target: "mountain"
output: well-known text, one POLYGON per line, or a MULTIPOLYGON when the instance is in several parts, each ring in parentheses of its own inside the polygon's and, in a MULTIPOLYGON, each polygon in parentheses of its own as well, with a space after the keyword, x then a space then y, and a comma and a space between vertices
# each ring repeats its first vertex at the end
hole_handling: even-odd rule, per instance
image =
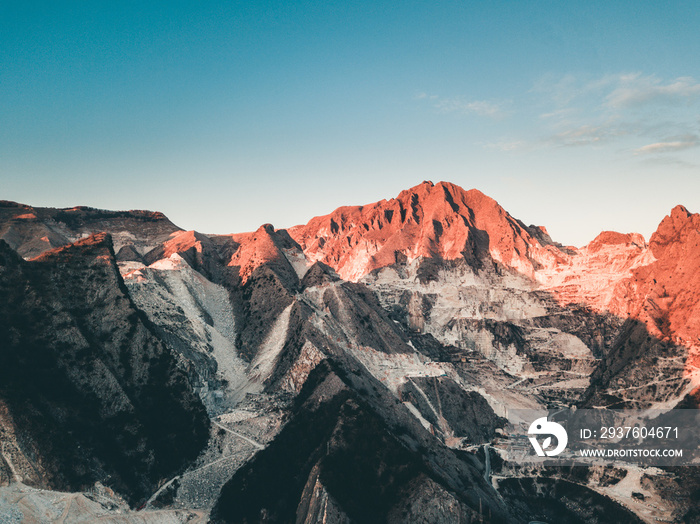
POLYGON ((676 207, 647 242, 639 234, 605 231, 584 248, 565 247, 552 240, 544 227, 524 225, 486 195, 445 182, 424 182, 387 201, 342 208, 285 231, 266 223, 254 232, 214 235, 180 229, 159 213, 81 208, 55 210, 5 202, 0 207, 2 250, 4 387, 0 386, 0 485, 0 509, 21 507, 27 518, 52 511, 44 498, 24 485, 68 490, 85 499, 79 510, 65 499, 68 515, 89 520, 122 514, 127 521, 155 522, 164 517, 177 522, 206 517, 222 522, 653 522, 670 517, 691 523, 698 481, 686 467, 663 471, 620 465, 568 469, 525 466, 504 459, 504 428, 514 410, 580 407, 662 408, 697 407, 699 379, 697 372, 697 285, 699 216, 676 207), (60 446, 53 444, 59 431, 72 436, 60 446))

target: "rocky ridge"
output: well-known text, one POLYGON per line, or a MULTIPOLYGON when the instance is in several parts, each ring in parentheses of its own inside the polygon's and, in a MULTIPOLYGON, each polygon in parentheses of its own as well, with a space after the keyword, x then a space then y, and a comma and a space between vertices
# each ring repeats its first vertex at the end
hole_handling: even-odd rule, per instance
POLYGON ((10 247, 26 258, 33 258, 48 250, 67 245, 100 232, 110 232, 116 254, 121 252, 122 248, 130 246, 121 256, 126 257, 128 253, 142 255, 167 239, 172 234, 180 230, 161 213, 141 210, 131 211, 108 211, 83 206, 61 209, 35 207, 4 200, 0 202, 0 239, 5 240, 10 247))

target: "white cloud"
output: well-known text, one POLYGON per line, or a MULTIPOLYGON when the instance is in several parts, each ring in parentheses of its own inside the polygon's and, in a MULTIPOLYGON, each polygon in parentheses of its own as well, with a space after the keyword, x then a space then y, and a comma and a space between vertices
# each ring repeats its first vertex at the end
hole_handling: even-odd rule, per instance
POLYGON ((558 77, 548 74, 537 80, 530 92, 542 94, 558 107, 564 107, 568 105, 582 93, 582 86, 580 82, 574 75, 568 74, 562 77, 558 77))
POLYGON ((553 135, 552 142, 556 144, 568 146, 577 146, 594 144, 601 141, 605 135, 601 126, 597 126, 584 125, 577 128, 567 130, 553 135))
POLYGON ((691 137, 687 137, 683 140, 664 141, 645 145, 635 150, 635 154, 650 154, 676 152, 691 148, 696 147, 700 144, 698 137, 693 136, 691 137))
POLYGON ((578 111, 574 108, 563 108, 540 114, 539 117, 540 119, 547 120, 561 119, 568 118, 574 115, 578 111))
POLYGON ((667 103, 691 102, 700 99, 700 84, 690 77, 679 77, 666 83, 654 75, 644 76, 637 73, 633 74, 619 75, 616 87, 606 96, 606 103, 613 108, 621 108, 652 104, 667 103))
POLYGON ((700 145, 700 140, 697 135, 700 122, 697 118, 700 102, 700 83, 693 78, 685 76, 668 79, 640 73, 622 73, 594 78, 579 78, 569 74, 561 77, 545 76, 538 80, 530 92, 536 95, 532 103, 537 109, 537 119, 533 124, 543 126, 542 130, 545 134, 542 144, 555 147, 570 146, 600 146, 616 143, 623 146, 618 151, 632 152, 636 155, 671 154, 700 145))
POLYGON ((494 151, 500 151, 507 152, 527 149, 531 147, 531 145, 529 142, 521 140, 513 140, 511 141, 501 141, 497 142, 481 143, 477 144, 484 148, 485 150, 494 151))
POLYGON ((475 113, 480 116, 495 117, 500 117, 504 115, 502 108, 497 104, 487 101, 473 101, 467 103, 462 106, 467 111, 475 113))
POLYGON ((419 100, 425 99, 434 100, 438 98, 438 96, 436 95, 430 95, 424 92, 418 92, 414 97, 414 99, 419 100))
POLYGON ((672 155, 647 155, 641 160, 640 164, 644 165, 672 167, 677 168, 690 169, 696 172, 699 166, 692 162, 677 158, 672 155))
POLYGON ((628 125, 622 124, 613 119, 607 121, 595 124, 589 124, 567 125, 564 130, 556 133, 551 136, 548 141, 551 145, 560 146, 581 146, 598 144, 622 137, 630 134, 630 129, 628 125))
POLYGON ((642 156, 645 161, 663 157, 667 161, 673 160, 684 150, 700 146, 700 81, 688 76, 662 78, 653 74, 628 72, 594 77, 569 74, 561 76, 549 75, 542 76, 529 91, 511 99, 495 100, 477 100, 464 97, 446 97, 421 93, 416 97, 441 112, 483 117, 495 120, 496 124, 483 130, 488 133, 497 132, 496 136, 485 137, 478 145, 488 151, 520 152, 543 148, 588 147, 614 155, 642 156), (511 116, 505 125, 499 127, 497 122, 511 116))
POLYGON ((668 80, 664 80, 654 75, 644 75, 638 72, 607 75, 597 78, 580 79, 570 74, 559 77, 546 75, 536 81, 531 91, 545 96, 554 108, 547 112, 543 116, 555 116, 562 112, 569 111, 582 105, 597 104, 597 109, 605 109, 622 110, 627 108, 658 104, 681 103, 691 103, 700 99, 700 82, 688 76, 668 80))
POLYGON ((429 95, 425 93, 421 93, 415 98, 420 99, 426 99, 432 101, 435 108, 444 113, 460 113, 470 115, 474 115, 496 119, 500 119, 505 117, 509 114, 504 108, 504 104, 486 100, 470 100, 460 97, 441 97, 437 95, 429 95))

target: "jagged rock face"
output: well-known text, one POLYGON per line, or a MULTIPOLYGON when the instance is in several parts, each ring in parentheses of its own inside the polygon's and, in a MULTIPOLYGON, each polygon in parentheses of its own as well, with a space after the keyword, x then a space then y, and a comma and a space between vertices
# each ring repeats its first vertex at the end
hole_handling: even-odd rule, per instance
POLYGON ((580 524, 586 524, 623 522, 631 524, 639 524, 643 522, 640 518, 608 498, 588 489, 583 489, 580 485, 559 479, 537 478, 511 478, 499 481, 499 492, 510 501, 513 506, 517 507, 521 516, 526 517, 527 521, 560 522, 568 522, 580 524))
POLYGON ((669 340, 689 346, 698 346, 700 331, 700 304, 697 299, 700 289, 700 215, 690 213, 681 206, 677 206, 661 223, 650 239, 649 247, 656 260, 647 266, 637 268, 626 290, 627 300, 620 296, 618 309, 648 324, 651 333, 663 339, 669 340))
POLYGON ((549 293, 544 292, 533 282, 492 262, 485 262, 478 271, 464 261, 444 263, 425 280, 424 260, 417 260, 410 264, 380 269, 360 280, 376 294, 382 307, 390 313, 391 318, 407 330, 413 347, 432 360, 451 363, 459 369, 480 366, 484 357, 494 363, 498 372, 491 370, 475 382, 489 397, 497 413, 503 414, 508 406, 525 405, 527 397, 535 393, 542 401, 551 399, 554 403, 574 401, 588 387, 590 375, 596 364, 595 358, 608 349, 614 335, 603 336, 602 325, 614 330, 618 325, 588 309, 580 308, 574 312, 560 306, 549 293), (496 372, 501 377, 494 381, 496 372))
POLYGON ((408 379, 401 389, 401 398, 404 403, 409 403, 419 411, 421 421, 429 430, 440 432, 443 440, 460 436, 468 444, 481 444, 491 442, 495 435, 495 429, 503 426, 507 420, 497 416, 484 398, 474 391, 467 392, 452 379, 445 377, 416 377, 408 379))
POLYGON ((152 332, 147 320, 134 306, 120 278, 109 235, 98 235, 46 254, 32 262, 25 262, 4 243, 0 241, 0 398, 11 421, 12 441, 3 443, 3 449, 11 449, 11 462, 21 467, 17 474, 42 486, 76 491, 99 480, 116 488, 133 502, 144 499, 162 478, 172 474, 195 457, 206 441, 209 425, 203 406, 192 390, 184 373, 176 367, 173 355, 152 332))
MULTIPOLYGON (((216 272, 216 268, 220 265, 217 248, 209 237, 195 231, 185 231, 171 234, 168 240, 143 255, 142 260, 145 265, 149 265, 157 261, 170 258, 174 253, 185 259, 192 268, 200 271, 204 274, 209 276, 216 272)), ((133 251, 133 246, 126 246, 122 249, 131 248, 133 251)))
POLYGON ((228 291, 222 285, 214 283, 192 268, 188 262, 174 253, 149 267, 128 271, 124 276, 124 281, 134 303, 150 320, 156 333, 177 355, 183 369, 187 370, 191 385, 198 391, 210 414, 217 415, 230 410, 239 400, 240 393, 238 389, 245 380, 245 370, 248 363, 239 358, 235 349, 236 327, 234 314, 228 291))
POLYGON ((243 313, 240 327, 238 347, 242 356, 250 361, 254 358, 259 348, 272 328, 275 320, 293 303, 293 297, 283 278, 280 278, 273 268, 267 265, 263 265, 258 268, 247 281, 242 289, 243 313))
POLYGON ((536 278, 563 306, 582 305, 619 321, 615 338, 601 354, 603 359, 593 375, 591 388, 585 396, 585 403, 622 407, 643 406, 671 406, 700 385, 700 308, 696 305, 700 284, 697 269, 700 265, 700 215, 693 215, 679 205, 661 223, 647 245, 640 235, 603 232, 592 242, 558 265, 537 272, 536 278))
POLYGON ((343 279, 356 280, 375 269, 422 257, 452 260, 464 257, 475 265, 485 254, 503 264, 531 276, 535 268, 544 265, 550 265, 560 257, 561 253, 542 230, 537 230, 537 237, 532 235, 526 226, 512 217, 492 199, 477 190, 465 191, 457 186, 444 182, 434 185, 429 181, 400 193, 397 198, 364 206, 343 207, 326 216, 314 218, 307 225, 290 228, 288 233, 301 247, 307 258, 312 261, 321 261, 333 268, 343 279))

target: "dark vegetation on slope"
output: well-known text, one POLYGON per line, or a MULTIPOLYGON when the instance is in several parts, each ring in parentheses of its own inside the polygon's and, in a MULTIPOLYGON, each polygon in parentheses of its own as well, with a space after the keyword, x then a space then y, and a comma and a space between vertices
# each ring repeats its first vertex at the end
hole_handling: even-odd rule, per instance
POLYGON ((583 486, 561 479, 539 477, 533 478, 505 478, 499 481, 499 491, 509 503, 524 520, 577 524, 642 524, 642 520, 609 498, 583 486))
POLYGON ((46 254, 35 261, 26 262, 0 240, 0 398, 8 405, 17 426, 24 454, 32 460, 46 486, 56 489, 78 491, 99 480, 121 492, 133 503, 145 499, 162 479, 172 475, 197 456, 208 438, 209 422, 204 408, 171 354, 153 333, 145 316, 132 305, 117 269, 109 235, 96 235, 78 243, 46 254))

